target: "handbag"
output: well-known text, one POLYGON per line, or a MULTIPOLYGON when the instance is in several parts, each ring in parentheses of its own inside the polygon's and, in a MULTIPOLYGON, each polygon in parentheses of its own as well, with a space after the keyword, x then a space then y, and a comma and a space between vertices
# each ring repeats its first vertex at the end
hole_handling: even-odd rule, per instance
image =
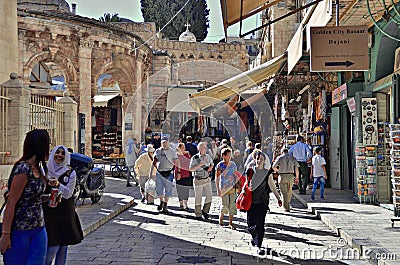
POLYGON ((241 191, 238 195, 236 199, 236 207, 239 211, 246 212, 250 209, 252 202, 252 191, 250 187, 249 186, 249 181, 251 178, 252 174, 249 172, 248 171, 248 176, 246 179, 245 183, 244 183, 241 191))
POLYGON ((156 185, 155 181, 151 178, 150 178, 146 181, 145 186, 145 192, 153 197, 156 197, 156 185))

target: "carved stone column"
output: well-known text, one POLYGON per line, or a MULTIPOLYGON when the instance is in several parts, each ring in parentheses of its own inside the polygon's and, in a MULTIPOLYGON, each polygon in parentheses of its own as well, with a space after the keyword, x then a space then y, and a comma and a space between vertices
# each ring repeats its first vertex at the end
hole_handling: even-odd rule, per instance
POLYGON ((79 103, 79 113, 85 114, 85 135, 83 139, 85 140, 85 154, 91 157, 92 153, 92 139, 91 116, 91 111, 92 107, 91 100, 91 75, 92 65, 91 61, 92 55, 93 42, 88 40, 81 40, 79 48, 79 88, 80 94, 79 103))

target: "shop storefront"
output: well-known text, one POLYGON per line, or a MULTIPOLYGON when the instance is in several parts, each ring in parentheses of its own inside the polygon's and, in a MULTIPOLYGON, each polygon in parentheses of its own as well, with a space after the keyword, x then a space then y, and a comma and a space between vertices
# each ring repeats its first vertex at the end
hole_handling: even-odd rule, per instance
POLYGON ((112 82, 112 75, 102 75, 98 80, 99 88, 97 94, 93 97, 92 110, 92 156, 95 158, 100 158, 104 156, 108 156, 113 153, 120 154, 122 150, 122 106, 121 108, 122 98, 120 95, 120 89, 117 82, 112 82))

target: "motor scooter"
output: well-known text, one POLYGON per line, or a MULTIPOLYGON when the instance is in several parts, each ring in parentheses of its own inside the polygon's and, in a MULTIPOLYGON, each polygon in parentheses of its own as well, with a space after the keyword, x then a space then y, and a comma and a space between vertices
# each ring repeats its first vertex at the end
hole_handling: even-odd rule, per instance
POLYGON ((93 204, 98 202, 102 196, 104 192, 105 186, 105 177, 103 168, 94 167, 93 159, 91 157, 78 153, 71 153, 70 165, 75 171, 77 176, 76 181, 77 181, 74 192, 74 200, 75 206, 79 199, 82 199, 82 205, 85 198, 90 198, 92 203, 93 204))

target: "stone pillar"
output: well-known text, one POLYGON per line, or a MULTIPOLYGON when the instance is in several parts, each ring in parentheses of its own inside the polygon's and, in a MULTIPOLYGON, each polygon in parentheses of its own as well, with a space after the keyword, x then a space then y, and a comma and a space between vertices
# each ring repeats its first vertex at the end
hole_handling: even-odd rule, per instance
POLYGON ((78 120, 77 109, 78 107, 76 102, 70 97, 69 98, 69 93, 65 93, 64 97, 61 98, 58 102, 62 105, 64 113, 64 122, 63 126, 64 130, 63 133, 64 145, 72 148, 76 153, 78 150, 78 146, 77 142, 78 138, 78 120))
POLYGON ((6 149, 11 151, 11 155, 6 157, 5 164, 12 164, 22 156, 23 150, 23 144, 25 137, 26 133, 30 130, 30 123, 29 119, 30 115, 29 103, 30 97, 30 92, 27 86, 18 79, 18 73, 10 73, 10 79, 1 85, 3 89, 7 90, 8 96, 11 100, 8 107, 8 119, 7 124, 8 128, 7 137, 7 144, 6 149))
POLYGON ((17 23, 17 0, 8 0, 6 1, 0 1, 0 38, 1 42, 0 47, 0 83, 5 82, 8 78, 9 72, 18 72, 18 46, 17 23))
POLYGON ((142 97, 142 91, 143 89, 141 85, 142 69, 141 64, 138 59, 138 61, 136 61, 136 78, 137 82, 136 83, 137 87, 135 88, 134 97, 135 102, 134 121, 134 134, 136 138, 140 141, 142 133, 144 130, 142 127, 142 97))
POLYGON ((79 113, 85 114, 85 155, 92 156, 92 138, 91 115, 91 111, 92 107, 91 100, 91 70, 92 66, 91 62, 92 54, 92 44, 89 40, 84 40, 80 42, 79 51, 79 88, 80 94, 79 103, 79 113))

